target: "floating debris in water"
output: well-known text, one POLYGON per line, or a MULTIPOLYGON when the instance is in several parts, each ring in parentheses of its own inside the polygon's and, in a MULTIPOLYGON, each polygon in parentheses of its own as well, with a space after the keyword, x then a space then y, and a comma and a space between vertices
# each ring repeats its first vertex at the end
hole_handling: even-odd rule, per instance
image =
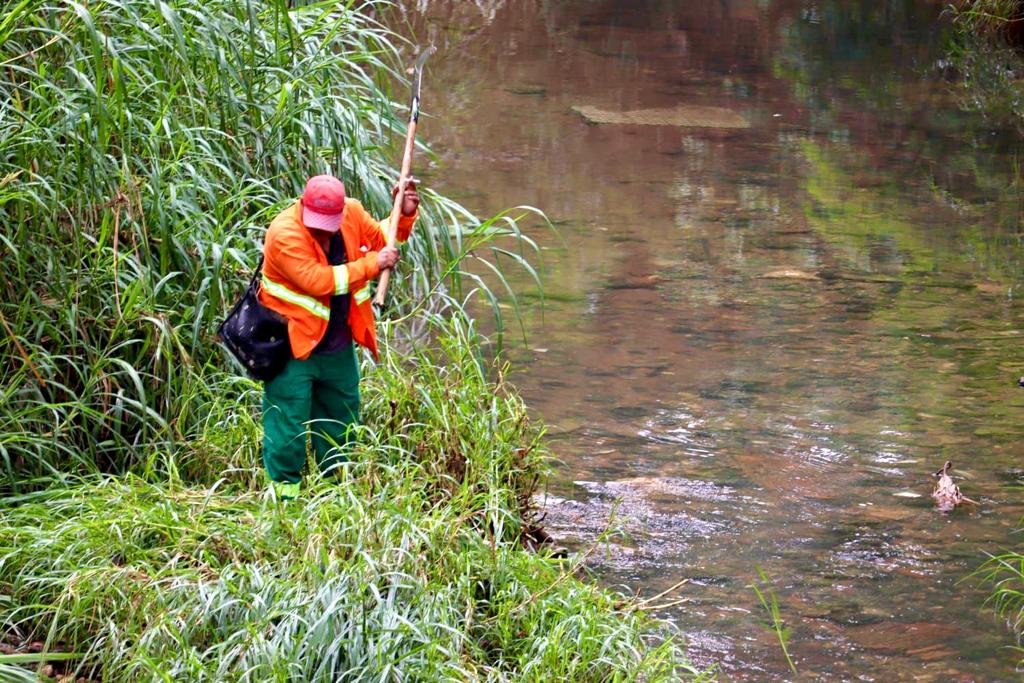
POLYGON ((588 124, 634 125, 658 125, 669 126, 743 129, 750 128, 750 122, 732 110, 717 107, 680 105, 674 108, 658 108, 623 111, 607 111, 588 105, 571 107, 573 111, 582 116, 588 124))
POLYGON ((821 279, 817 274, 795 269, 779 269, 764 274, 760 277, 767 279, 783 279, 806 280, 811 281, 821 279))
POLYGON ((521 84, 519 85, 512 85, 505 88, 506 91, 516 95, 537 96, 543 96, 547 95, 548 90, 544 85, 530 84, 521 84))
POLYGON ((910 491, 900 491, 892 494, 896 497, 907 498, 921 498, 922 494, 910 491))
POLYGON ((949 474, 952 467, 951 461, 946 461, 942 468, 933 474, 939 478, 932 494, 940 511, 948 512, 964 502, 977 505, 976 502, 964 496, 949 474))

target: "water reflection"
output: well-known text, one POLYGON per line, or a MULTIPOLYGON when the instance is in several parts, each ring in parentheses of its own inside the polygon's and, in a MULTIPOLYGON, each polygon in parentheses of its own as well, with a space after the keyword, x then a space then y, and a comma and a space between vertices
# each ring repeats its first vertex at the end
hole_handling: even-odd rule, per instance
POLYGON ((1017 296, 1024 259, 1019 230, 1019 200, 1005 190, 1015 176, 1014 139, 959 110, 941 66, 943 33, 936 4, 924 2, 644 2, 511 0, 488 5, 452 2, 404 3, 417 32, 447 46, 430 63, 428 114, 420 124, 440 154, 430 182, 482 214, 525 202, 544 208, 561 234, 535 230, 545 259, 547 301, 526 311, 531 347, 515 351, 518 386, 552 429, 553 445, 562 462, 548 501, 550 528, 583 549, 612 526, 612 545, 591 557, 603 580, 651 595, 688 576, 690 602, 665 613, 685 631, 695 660, 718 661, 734 679, 785 679, 788 671, 749 585, 761 566, 774 581, 802 678, 879 680, 1009 680, 1015 677, 1005 629, 980 610, 981 596, 960 578, 980 561, 979 550, 1012 542, 1008 531, 1024 511, 1020 493, 1024 392, 1013 385, 1023 370, 1024 315, 1017 296), (752 124, 749 129, 700 126, 594 125, 573 111, 584 106, 617 113, 699 106, 728 110, 752 124), (967 495, 983 499, 979 509, 941 516, 932 507, 930 474, 946 459, 955 460, 967 495))

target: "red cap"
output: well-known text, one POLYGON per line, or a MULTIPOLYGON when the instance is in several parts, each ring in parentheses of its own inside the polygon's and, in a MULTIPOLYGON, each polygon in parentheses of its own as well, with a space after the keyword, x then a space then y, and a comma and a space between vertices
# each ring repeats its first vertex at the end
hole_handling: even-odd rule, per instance
POLYGON ((305 187, 301 200, 303 208, 302 213, 302 221, 307 228, 314 228, 330 232, 335 232, 339 231, 346 198, 344 185, 339 179, 328 175, 318 175, 309 179, 305 187))

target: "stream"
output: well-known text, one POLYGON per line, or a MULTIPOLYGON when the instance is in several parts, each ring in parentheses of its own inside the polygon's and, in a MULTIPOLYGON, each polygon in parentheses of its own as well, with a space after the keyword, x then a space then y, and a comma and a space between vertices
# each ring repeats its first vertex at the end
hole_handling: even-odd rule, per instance
POLYGON ((553 226, 529 219, 523 227, 539 245, 545 296, 518 275, 526 343, 511 324, 506 340, 516 382, 527 403, 546 424, 557 464, 544 500, 547 530, 575 551, 594 547, 587 564, 601 583, 651 597, 685 579, 655 614, 676 624, 695 664, 718 667, 722 680, 1019 681, 1011 630, 983 605, 987 589, 969 576, 990 553, 1021 546, 1013 530, 1024 514, 1024 390, 1016 385, 1024 367, 1021 206, 1017 135, 964 110, 965 93, 951 73, 945 53, 949 29, 940 2, 722 0, 613 2, 605 0, 407 0, 398 7, 419 41, 439 47, 427 66, 420 131, 437 155, 419 175, 482 216, 522 203, 543 209, 553 226), (948 459, 963 493, 981 504, 942 514, 930 498, 935 472, 948 459), (776 597, 798 673, 793 675, 753 585, 776 597))

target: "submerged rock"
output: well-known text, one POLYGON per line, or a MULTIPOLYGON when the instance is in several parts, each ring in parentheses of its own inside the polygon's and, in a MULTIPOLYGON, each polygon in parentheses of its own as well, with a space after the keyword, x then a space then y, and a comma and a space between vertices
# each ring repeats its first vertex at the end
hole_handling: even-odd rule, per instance
POLYGON ((842 626, 852 627, 885 622, 885 617, 879 613, 872 613, 866 610, 858 603, 854 601, 843 601, 838 601, 812 607, 802 614, 806 618, 827 620, 842 626))
POLYGON ((689 105, 679 105, 674 108, 658 108, 622 111, 609 111, 586 105, 572 107, 573 111, 582 116, 587 123, 594 124, 623 125, 650 125, 741 129, 750 128, 750 122, 732 110, 716 107, 689 105))
POLYGON ((905 520, 918 514, 914 508, 909 506, 889 506, 881 504, 863 504, 857 515, 869 521, 885 522, 905 520))
POLYGON ((960 634, 960 629, 954 625, 936 622, 918 622, 908 623, 891 622, 867 624, 846 629, 846 634, 856 644, 867 649, 891 652, 906 652, 919 649, 923 643, 933 643, 940 645, 951 640, 960 634))
POLYGON ((614 529, 613 543, 607 544, 607 551, 594 556, 591 561, 600 565, 619 569, 649 567, 664 571, 669 567, 681 566, 679 558, 685 557, 694 543, 704 543, 709 538, 734 533, 737 523, 722 509, 738 497, 734 488, 708 481, 675 477, 637 477, 623 480, 575 482, 582 500, 564 499, 549 495, 536 501, 544 516, 545 529, 558 541, 572 547, 588 544, 614 529))

